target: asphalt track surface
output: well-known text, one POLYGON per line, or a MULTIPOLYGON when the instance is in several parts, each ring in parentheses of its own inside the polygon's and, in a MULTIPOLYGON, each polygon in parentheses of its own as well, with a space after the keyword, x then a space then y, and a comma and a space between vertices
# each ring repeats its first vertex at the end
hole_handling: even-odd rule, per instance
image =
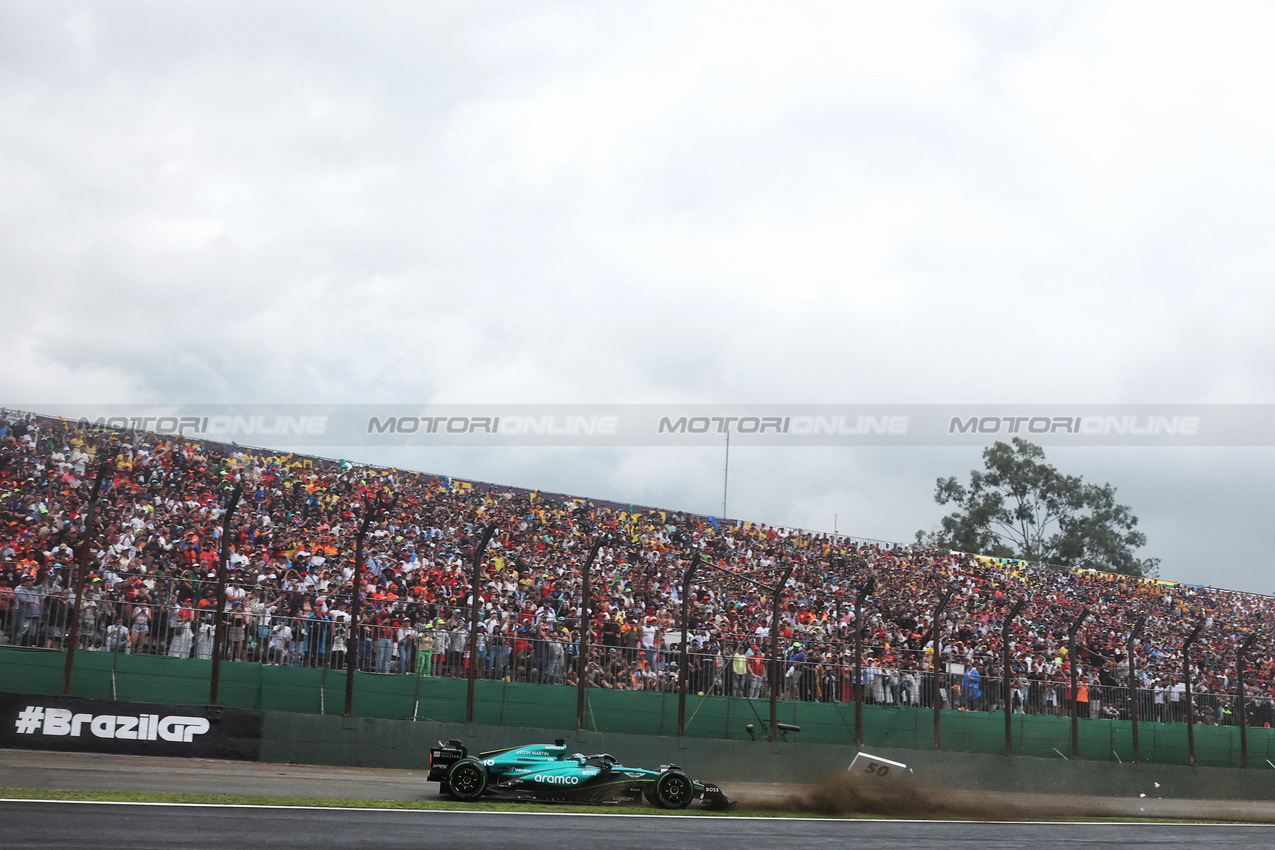
MULTIPOLYGON (((439 799, 437 784, 426 782, 423 772, 411 770, 261 763, 0 749, 0 787, 43 789, 131 791, 277 797, 414 801, 439 799)), ((1275 822, 1275 802, 1157 799, 1155 787, 1147 787, 1145 797, 1109 798, 1030 794, 983 795, 958 789, 945 789, 943 794, 976 819, 1097 818, 1107 817, 1258 821, 1275 822)), ((809 786, 729 782, 718 783, 745 808, 786 809, 788 800, 807 793, 809 786)), ((900 816, 911 817, 916 813, 904 811, 900 816)))
MULTIPOLYGON (((730 850, 731 841, 750 847, 781 846, 806 847, 857 844, 872 848, 1133 847, 1179 848, 1222 847, 1275 847, 1275 826, 1156 823, 996 823, 971 821, 786 818, 741 818, 695 815, 643 815, 506 812, 422 811, 241 806, 82 803, 0 800, 0 847, 198 848, 206 850, 225 848, 431 848, 623 847, 730 850)), ((437 788, 416 771, 370 769, 0 750, 0 787, 81 790, 120 790, 286 797, 406 800, 437 800, 437 788)), ((1149 799, 1093 801, 1067 814, 1198 817, 1270 817, 1270 804, 1239 804, 1234 812, 1219 811, 1217 803, 1149 799)), ((733 795, 780 799, 795 787, 727 786, 733 795)))
POLYGON ((258 850, 273 848, 437 848, 499 850, 522 850, 527 847, 576 848, 599 847, 668 848, 789 847, 951 848, 1112 847, 1198 848, 1203 847, 1269 847, 1275 845, 1275 826, 1078 823, 1009 823, 748 818, 652 815, 587 815, 342 809, 330 810, 283 808, 29 802, 0 802, 5 848, 252 848, 258 850))

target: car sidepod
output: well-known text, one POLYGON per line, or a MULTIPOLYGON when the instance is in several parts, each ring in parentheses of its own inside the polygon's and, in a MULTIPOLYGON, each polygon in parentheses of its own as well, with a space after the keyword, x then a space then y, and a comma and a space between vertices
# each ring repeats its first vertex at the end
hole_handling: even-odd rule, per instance
POLYGON ((567 759, 559 761, 536 764, 507 771, 493 792, 546 801, 608 803, 621 804, 639 802, 645 777, 645 771, 626 771, 613 767, 610 762, 587 759, 567 759))

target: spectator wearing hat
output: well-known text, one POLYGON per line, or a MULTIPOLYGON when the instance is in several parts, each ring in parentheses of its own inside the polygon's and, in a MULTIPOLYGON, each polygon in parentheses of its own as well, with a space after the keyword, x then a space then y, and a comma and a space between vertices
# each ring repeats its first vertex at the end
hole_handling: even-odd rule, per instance
POLYGON ((785 684, 784 699, 801 699, 805 669, 806 655, 800 642, 793 642, 787 659, 784 680, 785 684))
POLYGON ((129 627, 123 621, 111 619, 104 631, 104 646, 107 652, 124 653, 128 646, 129 627))
POLYGON ((381 608, 377 612, 372 624, 375 658, 375 672, 386 674, 391 673, 391 666, 393 646, 393 625, 386 609, 381 608))
POLYGON ((418 654, 417 641, 417 632, 411 618, 405 620, 401 619, 396 622, 396 649, 397 671, 401 676, 414 672, 418 654))
POLYGON ((286 665, 288 661, 289 647, 293 637, 291 624, 289 618, 282 616, 276 616, 273 621, 268 649, 268 663, 275 665, 286 665))
POLYGON ((68 593, 68 604, 72 612, 71 616, 79 616, 79 622, 78 649, 88 649, 94 647, 97 636, 98 614, 98 603, 99 595, 92 584, 87 584, 84 590, 83 599, 77 601, 73 590, 68 593))
POLYGON ((759 644, 754 644, 746 654, 747 659, 749 692, 748 696, 752 699, 762 699, 768 694, 765 655, 762 651, 759 644))
POLYGON ((567 630, 563 629, 553 634, 546 643, 546 655, 545 682, 552 684, 561 684, 563 680, 566 653, 563 642, 563 637, 567 630))
POLYGON ((332 641, 329 668, 336 670, 344 670, 348 661, 349 627, 351 618, 346 605, 343 601, 335 604, 330 615, 332 622, 332 641))
POLYGON ((317 609, 312 609, 305 618, 303 628, 302 651, 305 667, 326 667, 331 636, 331 619, 324 611, 317 609))
POLYGON ((492 651, 494 655, 494 666, 492 678, 501 679, 506 677, 509 671, 516 635, 511 633, 514 627, 509 618, 505 618, 492 637, 493 644, 492 651))
POLYGON ((447 651, 447 675, 454 677, 461 677, 464 672, 464 655, 468 651, 469 641, 469 630, 457 611, 452 618, 447 651))
POLYGON ((235 602, 228 620, 227 631, 227 643, 226 658, 231 661, 244 661, 247 636, 246 618, 242 610, 242 603, 235 602))

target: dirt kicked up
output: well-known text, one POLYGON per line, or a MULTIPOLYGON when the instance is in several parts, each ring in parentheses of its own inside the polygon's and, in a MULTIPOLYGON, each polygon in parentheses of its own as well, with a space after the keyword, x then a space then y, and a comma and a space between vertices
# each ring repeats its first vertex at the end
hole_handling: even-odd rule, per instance
POLYGON ((1129 797, 1102 797, 1079 795, 995 793, 936 787, 913 776, 885 779, 836 774, 817 784, 801 786, 733 786, 729 789, 740 809, 800 813, 828 816, 869 816, 898 818, 1008 821, 1105 818, 1147 820, 1170 820, 1275 823, 1275 803, 1246 801, 1169 799, 1155 796, 1154 786, 1129 797))

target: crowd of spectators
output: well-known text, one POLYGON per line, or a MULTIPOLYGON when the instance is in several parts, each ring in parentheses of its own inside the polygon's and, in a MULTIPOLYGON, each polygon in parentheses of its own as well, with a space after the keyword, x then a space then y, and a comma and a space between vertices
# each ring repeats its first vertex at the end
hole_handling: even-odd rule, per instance
MULTIPOLYGON (((597 688, 669 690, 684 676, 693 692, 767 696, 772 629, 778 630, 781 697, 842 702, 851 698, 855 630, 862 630, 865 700, 888 705, 929 704, 936 698, 953 708, 992 709, 1001 704, 1001 624, 1014 601, 1026 602, 1010 628, 1011 696, 1016 711, 1061 712, 1070 699, 1070 666, 1076 664, 1085 714, 1117 716, 1128 673, 1127 638, 1134 621, 1147 618, 1136 659, 1149 719, 1179 717, 1184 692, 1182 644, 1196 623, 1204 626, 1192 652, 1192 687, 1203 694, 1226 695, 1235 690, 1235 650, 1247 635, 1268 636, 1275 621, 1275 599, 1250 594, 850 538, 454 480, 447 477, 269 452, 138 431, 107 431, 60 419, 0 412, 0 642, 61 648, 77 615, 82 649, 210 658, 223 516, 229 490, 240 484, 244 494, 230 526, 225 657, 233 661, 344 668, 348 662, 378 673, 459 676, 469 673, 470 560, 487 525, 496 529, 484 556, 476 657, 483 677, 575 685, 579 659, 583 563, 593 542, 603 539, 592 573, 591 651, 584 673, 597 688), (78 601, 69 580, 77 559, 92 478, 103 461, 110 461, 88 551, 87 589, 78 601), (354 587, 354 539, 371 499, 394 496, 367 536, 362 582, 354 587), (683 575, 692 558, 699 564, 687 604, 689 668, 678 671, 683 575), (932 612, 947 589, 955 591, 939 625, 944 676, 934 689, 932 612), (875 583, 861 622, 855 622, 854 595, 869 579, 875 583), (1087 608, 1075 659, 1067 651, 1068 627, 1087 608), (777 622, 771 623, 772 588, 790 567, 777 622), (349 629, 355 592, 363 607, 357 636, 349 629)), ((1275 650, 1260 642, 1247 668, 1253 711, 1270 713, 1275 650)), ((1216 695, 1203 715, 1230 723, 1231 701, 1216 695)))

